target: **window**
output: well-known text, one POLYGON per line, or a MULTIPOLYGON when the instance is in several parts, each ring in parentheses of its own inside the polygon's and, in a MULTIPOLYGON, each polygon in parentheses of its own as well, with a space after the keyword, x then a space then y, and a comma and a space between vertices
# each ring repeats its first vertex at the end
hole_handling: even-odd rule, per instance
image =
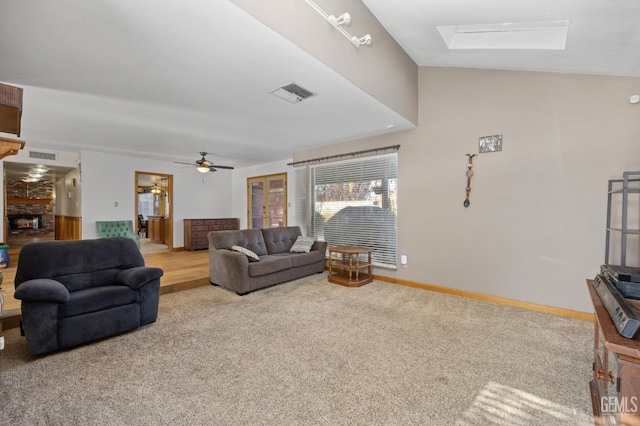
POLYGON ((397 222, 397 153, 348 160, 307 166, 296 170, 296 208, 297 222, 306 224, 308 235, 327 242, 328 246, 349 245, 371 247, 375 266, 396 267, 397 222))

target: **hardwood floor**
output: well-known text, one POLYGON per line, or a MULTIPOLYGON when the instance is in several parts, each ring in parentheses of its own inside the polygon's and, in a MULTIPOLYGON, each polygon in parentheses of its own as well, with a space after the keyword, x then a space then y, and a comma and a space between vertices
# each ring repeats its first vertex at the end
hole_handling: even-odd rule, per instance
MULTIPOLYGON (((201 286, 210 285, 209 278, 209 254, 207 249, 197 251, 164 251, 148 253, 143 253, 146 265, 161 268, 164 272, 161 282, 161 294, 169 293, 201 286)), ((20 300, 13 298, 15 276, 20 247, 10 246, 9 252, 10 260, 10 266, 2 270, 3 274, 3 282, 0 287, 5 291, 4 300, 4 308, 0 319, 5 329, 18 325, 20 313, 20 300)))

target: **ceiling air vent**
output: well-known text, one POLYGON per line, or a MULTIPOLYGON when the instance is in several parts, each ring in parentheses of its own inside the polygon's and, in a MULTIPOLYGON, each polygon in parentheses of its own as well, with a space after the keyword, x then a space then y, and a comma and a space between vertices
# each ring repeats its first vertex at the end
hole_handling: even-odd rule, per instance
POLYGON ((272 94, 293 104, 301 102, 303 100, 316 95, 316 94, 304 88, 293 82, 290 82, 269 91, 272 94))
POLYGON ((39 152, 35 151, 29 151, 29 156, 30 158, 47 160, 56 160, 56 153, 39 152))

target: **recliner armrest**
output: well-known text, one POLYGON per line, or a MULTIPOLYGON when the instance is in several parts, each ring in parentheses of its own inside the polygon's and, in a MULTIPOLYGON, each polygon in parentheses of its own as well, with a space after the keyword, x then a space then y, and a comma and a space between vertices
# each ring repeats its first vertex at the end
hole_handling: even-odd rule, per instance
POLYGON ((163 270, 159 268, 142 266, 140 267, 135 267, 123 270, 116 275, 116 282, 119 284, 125 285, 133 289, 138 289, 147 283, 163 276, 163 270))
POLYGON ((32 279, 19 284, 14 294, 14 298, 26 301, 45 301, 63 303, 70 300, 70 295, 68 290, 63 284, 58 281, 50 279, 32 279))

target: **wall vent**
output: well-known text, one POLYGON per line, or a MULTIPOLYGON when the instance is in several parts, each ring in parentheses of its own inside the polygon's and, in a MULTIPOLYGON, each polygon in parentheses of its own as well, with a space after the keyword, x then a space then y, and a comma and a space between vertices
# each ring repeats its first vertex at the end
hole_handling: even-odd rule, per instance
POLYGON ((56 153, 39 152, 35 151, 29 151, 29 158, 39 159, 48 160, 56 160, 56 153))
POLYGON ((294 104, 313 96, 317 95, 316 94, 308 90, 293 82, 289 82, 276 88, 268 92, 282 99, 294 104))

